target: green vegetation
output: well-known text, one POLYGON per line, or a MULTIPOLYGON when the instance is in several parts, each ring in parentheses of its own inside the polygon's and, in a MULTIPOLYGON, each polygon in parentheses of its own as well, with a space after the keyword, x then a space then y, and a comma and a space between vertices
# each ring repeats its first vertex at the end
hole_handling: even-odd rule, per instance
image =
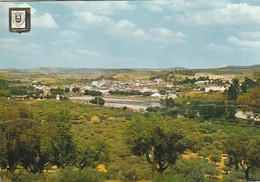
POLYGON ((81 90, 79 89, 81 88, 75 87, 73 89, 72 87, 72 92, 77 93, 81 90))
POLYGON ((239 90, 239 81, 238 79, 234 79, 233 78, 232 83, 230 87, 227 92, 227 99, 230 100, 236 100, 238 96, 239 90))
POLYGON ((136 118, 131 122, 126 131, 126 141, 133 153, 138 156, 144 156, 149 164, 151 165, 153 171, 156 172, 163 173, 170 165, 175 163, 180 154, 192 146, 192 142, 189 135, 188 136, 189 131, 179 122, 167 119, 168 118, 160 118, 151 116, 146 118, 136 118))
MULTIPOLYGON (((165 181, 235 181, 260 180, 260 134, 259 121, 250 118, 243 120, 235 117, 237 110, 249 111, 253 113, 256 119, 260 104, 259 100, 260 96, 259 73, 255 73, 243 79, 235 78, 226 92, 204 92, 192 90, 195 81, 206 81, 209 77, 189 78, 178 79, 175 74, 193 75, 194 71, 166 71, 156 73, 162 78, 181 84, 179 88, 187 91, 179 93, 176 99, 168 97, 160 101, 166 107, 149 107, 146 112, 134 112, 129 109, 104 108, 105 102, 101 92, 85 90, 85 95, 90 95, 95 97, 89 104, 74 102, 63 99, 59 101, 30 99, 28 97, 37 98, 41 97, 42 92, 31 86, 25 86, 18 81, 0 79, 0 175, 4 182, 25 182, 30 181, 41 182, 45 181, 70 182, 97 182, 107 180, 116 180, 127 181, 146 180, 158 182, 165 181), (26 95, 24 100, 19 97, 26 95)), ((66 96, 71 94, 80 95, 79 88, 75 86, 70 94, 69 86, 52 87, 48 98, 52 98, 59 94, 66 96)), ((128 92, 115 91, 110 94, 125 95, 142 95, 149 96, 150 93, 128 92)), ((175 89, 158 86, 157 90, 164 94, 175 89)), ((136 73, 126 69, 129 75, 136 73)), ((221 83, 218 79, 214 83, 221 83)))
POLYGON ((132 91, 123 91, 117 90, 115 91, 110 91, 108 92, 112 95, 121 95, 128 96, 137 95, 148 96, 152 95, 152 92, 146 92, 132 91))
POLYGON ((95 97, 95 98, 90 100, 90 103, 102 106, 105 104, 105 100, 101 97, 97 96, 99 97, 95 97))
POLYGON ((214 164, 210 163, 205 159, 197 158, 192 158, 188 160, 182 159, 178 160, 178 161, 176 164, 174 169, 179 173, 185 177, 186 177, 188 181, 206 181, 207 178, 205 177, 206 175, 214 179, 214 176, 216 176, 220 174, 220 170, 217 169, 214 164))
POLYGON ((234 135, 228 136, 225 142, 225 150, 229 157, 228 161, 228 165, 233 166, 234 166, 237 171, 241 166, 243 170, 245 175, 245 179, 247 180, 251 179, 249 177, 250 170, 255 168, 259 168, 260 166, 260 142, 259 137, 257 138, 251 138, 247 136, 234 135))
POLYGON ((113 75, 113 78, 120 81, 132 80, 141 79, 147 79, 151 77, 152 75, 150 71, 139 71, 131 70, 128 70, 124 71, 124 72, 113 75))
POLYGON ((220 75, 223 74, 241 74, 246 73, 259 72, 260 70, 260 65, 253 65, 251 66, 228 66, 226 67, 213 69, 201 70, 199 71, 206 72, 207 72, 220 75))
POLYGON ((102 94, 103 93, 99 91, 95 91, 85 90, 84 96, 85 95, 97 96, 101 96, 102 94))
POLYGON ((50 88, 50 93, 53 95, 61 94, 60 95, 65 93, 65 90, 60 88, 54 89, 53 87, 51 90, 50 88))
POLYGON ((259 160, 258 142, 256 138, 260 136, 260 130, 244 121, 230 122, 226 119, 218 120, 177 119, 166 116, 162 116, 146 113, 136 113, 120 109, 112 109, 91 105, 70 102, 42 101, 30 104, 25 102, 1 100, 0 107, 1 134, 0 163, 2 169, 6 169, 10 172, 2 172, 2 178, 14 181, 27 181, 24 179, 33 179, 33 181, 61 181, 67 180, 85 181, 109 179, 130 180, 146 179, 157 180, 162 178, 171 180, 180 179, 184 181, 197 180, 206 181, 210 179, 218 180, 219 171, 224 168, 216 168, 215 164, 219 162, 221 152, 228 155, 227 163, 225 168, 229 171, 228 175, 224 174, 223 179, 235 179, 258 179, 256 173, 259 169, 259 160), (187 160, 181 156, 188 153, 195 152, 201 157, 187 160), (105 165, 108 173, 99 173, 97 167, 101 164, 105 165), (47 170, 53 171, 52 166, 58 166, 56 172, 50 173, 43 172, 47 170), (248 152, 239 152, 239 146, 246 148, 248 152), (242 176, 230 175, 242 172, 242 176), (237 141, 228 141, 232 139, 237 141), (93 172, 85 172, 89 170, 93 172))

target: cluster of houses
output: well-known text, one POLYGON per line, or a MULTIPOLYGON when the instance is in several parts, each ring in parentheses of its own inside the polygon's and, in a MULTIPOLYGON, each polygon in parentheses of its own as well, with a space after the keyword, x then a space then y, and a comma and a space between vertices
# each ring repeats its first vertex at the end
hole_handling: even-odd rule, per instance
MULTIPOLYGON (((150 96, 153 97, 163 98, 167 96, 168 97, 176 98, 177 97, 174 91, 171 91, 173 86, 173 82, 167 82, 161 79, 155 79, 151 80, 147 79, 139 80, 129 80, 125 82, 120 81, 116 80, 102 79, 100 80, 95 80, 88 84, 76 84, 64 86, 54 86, 56 85, 51 86, 41 85, 33 85, 34 89, 38 89, 43 91, 44 95, 46 95, 50 94, 50 89, 64 88, 62 89, 69 88, 70 92, 76 87, 79 88, 79 93, 84 93, 86 89, 87 90, 91 90, 100 91, 103 95, 107 95, 110 91, 114 91, 118 90, 123 91, 137 91, 143 93, 147 92, 152 93, 150 96), (163 88, 167 90, 168 91, 164 94, 159 93, 159 88, 163 88)), ((217 85, 212 85, 210 80, 207 80, 203 81, 198 81, 194 84, 198 85, 197 89, 194 89, 198 91, 211 92, 209 91, 223 92, 227 90, 229 86, 229 85, 225 84, 217 85), (202 88, 201 85, 205 85, 202 88)))
POLYGON ((224 91, 228 90, 229 86, 229 84, 224 83, 227 81, 223 80, 220 86, 220 83, 219 85, 213 84, 213 81, 211 80, 205 80, 201 81, 196 81, 195 84, 198 85, 208 85, 201 88, 202 87, 199 87, 195 90, 208 92, 212 91, 219 92, 226 92, 224 91))
MULTIPOLYGON (((87 90, 91 90, 100 91, 103 95, 109 94, 110 91, 114 91, 118 90, 123 91, 137 91, 143 93, 148 92, 152 93, 151 97, 162 97, 162 94, 160 94, 158 88, 161 87, 168 87, 168 88, 172 87, 172 83, 168 82, 166 82, 160 79, 150 80, 130 80, 126 82, 119 81, 113 80, 104 79, 100 80, 92 81, 92 82, 88 84, 76 84, 64 86, 58 86, 52 85, 54 86, 38 85, 33 85, 34 88, 43 91, 44 95, 46 95, 50 94, 51 89, 64 88, 62 89, 69 88, 70 92, 72 92, 73 88, 77 87, 78 88, 80 93, 84 93, 86 89, 87 90)), ((170 95, 173 93, 169 92, 168 94, 170 95)))

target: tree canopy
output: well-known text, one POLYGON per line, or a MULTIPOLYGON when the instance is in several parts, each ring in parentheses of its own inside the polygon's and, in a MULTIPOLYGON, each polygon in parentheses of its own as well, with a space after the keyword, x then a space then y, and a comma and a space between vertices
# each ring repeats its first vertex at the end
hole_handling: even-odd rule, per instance
POLYGON ((152 166, 152 170, 161 173, 167 169, 170 165, 175 163, 179 155, 192 146, 192 140, 187 129, 186 130, 180 122, 169 119, 161 118, 150 116, 146 117, 134 118, 129 124, 127 128, 125 133, 126 137, 126 142, 129 146, 131 150, 135 155, 140 156, 144 156, 149 164, 152 166))

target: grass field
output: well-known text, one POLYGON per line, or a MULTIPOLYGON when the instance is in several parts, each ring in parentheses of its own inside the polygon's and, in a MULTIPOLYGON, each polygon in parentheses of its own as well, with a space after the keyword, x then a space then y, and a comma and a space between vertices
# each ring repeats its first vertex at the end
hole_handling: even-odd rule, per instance
POLYGON ((133 71, 135 72, 131 72, 119 74, 115 75, 114 78, 120 81, 125 81, 133 79, 149 79, 152 75, 153 74, 149 72, 137 71, 133 71))

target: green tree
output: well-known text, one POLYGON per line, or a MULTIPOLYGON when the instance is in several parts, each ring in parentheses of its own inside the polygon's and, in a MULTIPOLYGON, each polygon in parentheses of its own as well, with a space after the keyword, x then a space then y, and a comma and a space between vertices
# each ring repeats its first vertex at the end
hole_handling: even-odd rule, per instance
POLYGON ((29 88, 21 86, 16 86, 18 87, 10 87, 10 94, 13 95, 26 95, 30 89, 31 90, 33 89, 29 88))
POLYGON ((76 160, 77 164, 80 169, 84 169, 86 167, 94 166, 94 160, 93 156, 94 151, 89 148, 91 147, 87 146, 79 146, 81 147, 77 149, 77 153, 76 157, 77 156, 76 160))
POLYGON ((258 87, 254 87, 247 90, 247 93, 245 93, 239 96, 237 100, 238 103, 241 104, 252 106, 258 108, 260 107, 260 86, 256 86, 258 87))
POLYGON ((101 96, 102 94, 102 92, 98 91, 85 90, 84 96, 85 95, 97 96, 101 96))
POLYGON ((256 167, 260 167, 260 139, 251 138, 247 136, 241 136, 233 135, 228 137, 225 141, 224 148, 225 149, 227 154, 228 154, 228 159, 229 165, 234 166, 236 170, 238 170, 240 166, 243 170, 245 174, 245 179, 248 180, 249 178, 249 173, 251 169, 256 167))
POLYGON ((2 155, 0 155, 0 159, 1 165, 2 168, 7 169, 12 172, 14 171, 17 166, 19 162, 19 152, 18 154, 19 148, 19 141, 18 139, 22 132, 23 125, 21 121, 19 120, 11 120, 13 121, 5 122, 1 123, 1 129, 0 133, 1 135, 0 150, 2 155))
POLYGON ((1 154, 0 159, 1 167, 9 170, 10 171, 14 171, 18 164, 22 166, 25 169, 33 173, 40 172, 44 169, 50 160, 52 142, 55 135, 55 128, 49 125, 44 125, 34 121, 30 120, 24 120, 18 119, 20 120, 15 120, 4 122, 1 126, 2 129, 1 134, 2 139, 0 143, 1 147, 0 152, 1 154))
POLYGON ((70 92, 70 88, 66 88, 64 89, 65 93, 69 93, 70 92))
POLYGON ((211 151, 210 160, 215 163, 220 162, 221 162, 221 151, 215 149, 211 151))
POLYGON ((100 139, 94 139, 93 141, 87 142, 86 141, 87 145, 85 146, 80 146, 77 151, 77 162, 80 168, 82 169, 86 167, 94 167, 94 169, 97 165, 98 164, 103 164, 109 162, 109 149, 108 144, 100 139))
POLYGON ((232 106, 228 107, 226 107, 226 111, 225 115, 226 119, 232 119, 232 120, 236 119, 236 115, 235 117, 236 113, 236 108, 232 106))
POLYGON ((170 98, 167 97, 164 102, 165 102, 165 106, 168 107, 172 107, 172 108, 176 105, 174 99, 170 97, 170 98))
POLYGON ((81 89, 77 87, 73 87, 75 88, 72 88, 72 90, 74 93, 78 93, 80 90, 81 89))
POLYGON ((27 170, 31 172, 36 173, 36 172, 41 173, 45 167, 47 167, 50 163, 50 158, 52 154, 52 150, 53 140, 56 134, 56 132, 55 127, 49 125, 36 123, 37 122, 32 122, 30 123, 31 127, 27 127, 23 132, 20 137, 19 145, 19 160, 22 166, 27 170))
POLYGON ((227 91, 227 99, 230 100, 236 100, 238 96, 239 90, 239 81, 238 79, 234 79, 233 78, 232 83, 227 91))
POLYGON ((189 181, 203 182, 206 181, 206 175, 213 177, 221 173, 220 172, 218 169, 217 170, 214 164, 208 163, 209 162, 205 159, 197 158, 190 158, 189 160, 183 159, 178 159, 174 168, 177 172, 187 178, 188 178, 188 182, 189 181))
POLYGON ((241 88, 242 92, 246 93, 248 89, 253 87, 257 85, 258 84, 251 79, 247 77, 245 77, 244 81, 241 85, 241 88))
POLYGON ((64 89, 58 88, 57 89, 53 88, 51 90, 50 88, 50 93, 53 95, 57 95, 57 94, 61 95, 64 94, 65 90, 64 92, 64 89))
POLYGON ((104 105, 105 104, 105 100, 103 98, 99 97, 95 97, 94 99, 90 100, 90 103, 98 105, 104 105))
POLYGON ((3 125, 3 122, 0 122, 0 166, 3 168, 7 168, 8 162, 8 152, 7 143, 7 139, 4 132, 5 132, 5 129, 3 125))
POLYGON ((192 143, 187 131, 180 122, 171 120, 167 120, 161 117, 155 116, 150 116, 146 118, 142 117, 138 118, 138 117, 131 121, 131 122, 127 128, 125 134, 126 138, 126 142, 129 146, 131 150, 135 155, 140 156, 144 156, 149 164, 152 166, 152 170, 161 173, 167 169, 170 165, 175 163, 179 155, 183 153, 187 149, 191 147, 192 143))
POLYGON ((67 165, 71 165, 75 163, 76 153, 75 149, 75 145, 72 140, 72 137, 70 131, 70 127, 67 125, 60 123, 57 126, 57 134, 53 140, 53 144, 52 151, 53 149, 52 160, 52 164, 56 165, 59 167, 64 167, 67 165))

